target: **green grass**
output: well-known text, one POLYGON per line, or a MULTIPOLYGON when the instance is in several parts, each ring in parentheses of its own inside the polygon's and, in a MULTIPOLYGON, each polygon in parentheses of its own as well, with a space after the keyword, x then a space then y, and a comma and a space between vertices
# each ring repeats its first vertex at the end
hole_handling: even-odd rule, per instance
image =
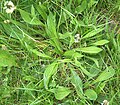
POLYGON ((114 0, 114 2, 111 0, 44 0, 12 0, 16 8, 12 14, 7 14, 3 8, 5 0, 1 0, 0 27, 0 94, 0 105, 100 105, 104 100, 108 100, 111 105, 119 105, 120 93, 120 63, 119 65, 120 59, 120 19, 119 21, 120 5, 119 0, 114 0), (4 23, 4 20, 10 20, 10 23, 4 23))

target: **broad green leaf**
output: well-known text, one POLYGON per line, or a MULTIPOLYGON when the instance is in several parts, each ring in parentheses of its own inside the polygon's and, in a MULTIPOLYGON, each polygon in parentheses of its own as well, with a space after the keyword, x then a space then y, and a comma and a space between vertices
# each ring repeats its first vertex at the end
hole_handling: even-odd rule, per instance
POLYGON ((23 10, 19 9, 21 16, 26 23, 34 25, 40 25, 44 26, 44 25, 37 17, 33 16, 29 13, 23 10))
POLYGON ((75 2, 76 4, 80 4, 82 0, 75 0, 75 2))
POLYGON ((45 89, 48 89, 49 82, 52 76, 53 75, 57 72, 58 66, 58 64, 54 62, 53 63, 47 66, 44 72, 43 76, 45 89))
POLYGON ((8 51, 4 50, 0 50, 0 67, 2 67, 3 65, 3 67, 7 66, 11 67, 12 66, 16 66, 15 57, 11 55, 8 51))
POLYGON ((35 49, 30 49, 31 52, 40 57, 51 59, 51 57, 38 51, 35 49))
POLYGON ((75 65, 79 67, 80 67, 80 71, 87 75, 89 77, 94 77, 95 75, 96 74, 92 74, 85 69, 81 64, 79 61, 75 60, 75 65))
POLYGON ((71 80, 72 83, 75 88, 76 92, 77 92, 78 96, 83 97, 83 86, 82 81, 78 74, 73 70, 71 70, 72 77, 71 80))
POLYGON ((82 58, 84 56, 80 53, 74 51, 76 50, 69 50, 65 52, 64 55, 65 56, 68 58, 82 58))
POLYGON ((100 32, 104 30, 104 28, 99 28, 90 32, 84 36, 83 37, 82 39, 89 38, 94 36, 100 32))
POLYGON ((103 81, 108 79, 114 76, 115 72, 115 71, 111 66, 109 67, 101 73, 98 77, 94 82, 94 83, 103 81))
POLYGON ((102 82, 100 83, 96 86, 95 90, 98 94, 101 93, 101 90, 102 92, 106 84, 105 82, 102 82))
POLYGON ((82 53, 76 52, 75 52, 73 56, 75 59, 79 59, 83 57, 85 55, 80 54, 82 53))
POLYGON ((85 92, 85 94, 87 97, 88 98, 91 100, 96 100, 97 98, 97 94, 94 90, 90 89, 87 89, 85 92))
POLYGON ((47 11, 45 6, 41 4, 39 5, 35 5, 35 7, 39 13, 46 22, 47 19, 47 12, 46 14, 47 11))
POLYGON ((64 55, 65 56, 69 58, 72 58, 74 53, 75 53, 75 50, 69 50, 65 52, 64 55))
POLYGON ((69 38, 72 34, 73 33, 67 32, 63 34, 59 33, 59 39, 64 39, 69 38))
POLYGON ((75 12, 79 14, 80 13, 84 11, 86 9, 87 5, 87 1, 85 0, 83 0, 81 4, 81 6, 80 4, 77 8, 76 6, 75 12))
POLYGON ((103 50, 101 48, 93 46, 89 46, 91 47, 78 48, 74 49, 77 51, 80 51, 86 53, 95 54, 101 52, 103 50))
POLYGON ((107 40, 102 40, 98 41, 92 44, 95 45, 104 45, 110 42, 107 40))
POLYGON ((54 93, 56 99, 58 100, 62 100, 63 99, 71 93, 71 90, 69 88, 61 86, 57 86, 57 88, 50 90, 50 91, 54 93))
POLYGON ((99 69, 99 64, 97 59, 92 57, 84 56, 87 58, 93 61, 94 61, 94 62, 99 69))
POLYGON ((92 7, 94 4, 98 3, 98 1, 94 0, 89 0, 88 7, 88 9, 92 7))

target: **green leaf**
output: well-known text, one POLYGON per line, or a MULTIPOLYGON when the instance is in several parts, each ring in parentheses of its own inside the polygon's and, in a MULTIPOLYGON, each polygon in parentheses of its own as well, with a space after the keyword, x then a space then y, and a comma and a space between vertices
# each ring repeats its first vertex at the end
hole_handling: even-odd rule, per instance
POLYGON ((82 4, 77 7, 76 6, 75 12, 79 14, 85 10, 87 6, 87 2, 88 1, 84 0, 82 2, 82 4))
POLYGON ((74 53, 75 53, 75 50, 69 50, 65 52, 64 55, 65 56, 69 58, 72 58, 74 53))
POLYGON ((74 51, 76 50, 69 50, 65 52, 64 55, 65 56, 68 58, 82 58, 84 56, 80 53, 74 51))
POLYGON ((0 67, 2 67, 3 65, 3 67, 7 66, 11 67, 12 66, 16 66, 15 57, 11 55, 8 51, 4 50, 0 50, 0 67))
POLYGON ((62 49, 61 44, 58 38, 58 35, 56 31, 56 25, 55 21, 56 21, 55 17, 50 11, 50 13, 47 18, 47 24, 46 28, 47 34, 50 39, 50 44, 53 44, 51 45, 55 47, 55 51, 59 54, 63 53, 62 52, 62 49))
POLYGON ((73 70, 71 70, 72 77, 71 80, 72 83, 75 88, 78 95, 78 96, 83 97, 83 86, 81 78, 79 77, 77 73, 73 70))
POLYGON ((94 62, 99 69, 99 64, 97 59, 95 58, 90 57, 86 56, 85 57, 87 58, 93 61, 94 61, 94 62))
POLYGON ((93 46, 89 46, 91 47, 78 48, 74 49, 76 50, 79 51, 86 53, 95 54, 101 52, 103 50, 101 48, 93 46))
POLYGON ((30 49, 31 52, 40 57, 51 59, 51 57, 38 51, 35 49, 30 49))
POLYGON ((71 93, 71 90, 69 88, 61 86, 57 86, 57 88, 50 90, 50 91, 54 93, 56 99, 58 100, 62 100, 63 99, 71 93))
POLYGON ((47 10, 46 7, 44 5, 40 4, 41 5, 35 5, 35 7, 39 13, 46 22, 47 19, 47 12, 46 14, 47 10))
POLYGON ((93 5, 98 3, 98 1, 94 0, 89 0, 88 7, 88 9, 92 7, 93 5))
POLYGON ((40 25, 44 26, 44 25, 37 17, 33 16, 29 13, 23 10, 19 9, 21 16, 25 22, 33 25, 40 25))
POLYGON ((107 40, 102 40, 98 41, 92 44, 95 45, 104 45, 110 42, 107 40))
POLYGON ((108 79, 114 76, 115 72, 115 71, 111 66, 109 67, 101 73, 98 77, 94 82, 94 83, 103 81, 108 79))
POLYGON ((103 30, 105 29, 103 28, 99 28, 90 32, 84 36, 83 37, 82 39, 89 38, 94 36, 103 30))
POLYGON ((96 100, 97 98, 97 94, 94 90, 90 89, 88 89, 85 91, 85 95, 91 100, 96 100))
POLYGON ((54 15, 50 12, 50 13, 47 18, 47 27, 48 31, 47 29, 49 37, 53 38, 56 37, 57 39, 58 35, 57 37, 56 26, 56 20, 54 15))
POLYGON ((43 76, 45 89, 48 89, 48 87, 50 79, 52 76, 53 75, 55 74, 58 68, 58 64, 54 62, 53 63, 47 66, 44 72, 43 76))
POLYGON ((35 13, 35 9, 33 5, 31 7, 31 14, 32 16, 36 16, 35 13))
POLYGON ((81 71, 89 77, 94 77, 95 75, 96 74, 92 74, 85 69, 81 64, 79 61, 75 60, 75 65, 79 67, 80 67, 80 71, 81 71))

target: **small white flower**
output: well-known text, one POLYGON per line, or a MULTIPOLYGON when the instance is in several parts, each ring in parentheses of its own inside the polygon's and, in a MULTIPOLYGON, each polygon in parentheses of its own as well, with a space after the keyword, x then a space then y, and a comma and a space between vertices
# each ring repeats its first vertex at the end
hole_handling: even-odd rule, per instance
POLYGON ((10 20, 4 20, 4 22, 5 24, 10 23, 10 20))
POLYGON ((80 34, 76 34, 74 38, 74 42, 77 43, 79 42, 80 38, 80 34))
POLYGON ((106 100, 104 100, 102 104, 101 102, 101 105, 109 105, 109 102, 106 100))
POLYGON ((7 50, 7 47, 4 45, 2 45, 2 50, 7 50))
POLYGON ((13 3, 12 1, 6 1, 4 4, 4 8, 6 12, 7 13, 11 13, 9 14, 13 13, 13 12, 16 8, 13 3))

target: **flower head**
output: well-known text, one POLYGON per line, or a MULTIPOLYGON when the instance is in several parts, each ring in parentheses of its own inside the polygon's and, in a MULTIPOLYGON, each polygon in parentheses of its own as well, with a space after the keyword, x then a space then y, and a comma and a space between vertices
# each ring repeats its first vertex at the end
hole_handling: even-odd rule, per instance
POLYGON ((74 38, 74 42, 77 43, 79 42, 80 38, 80 34, 76 34, 74 38))
POLYGON ((106 100, 104 100, 102 104, 101 102, 101 105, 109 105, 109 102, 106 100))
POLYGON ((6 12, 7 13, 11 13, 9 14, 13 13, 13 12, 16 8, 13 3, 12 1, 6 1, 4 4, 4 8, 6 12))
POLYGON ((4 22, 5 24, 10 23, 10 20, 4 20, 4 22))

